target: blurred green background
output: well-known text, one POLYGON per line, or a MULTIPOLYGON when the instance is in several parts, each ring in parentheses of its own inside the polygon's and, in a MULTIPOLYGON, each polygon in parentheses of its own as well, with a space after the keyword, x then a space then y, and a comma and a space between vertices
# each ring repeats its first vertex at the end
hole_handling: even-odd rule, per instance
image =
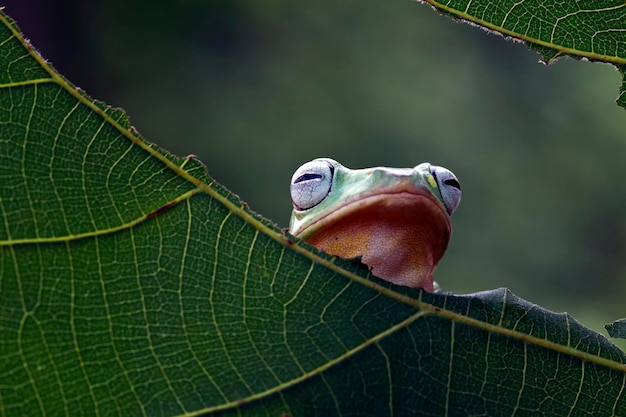
POLYGON ((385 1, 361 0, 302 2, 279 0, 271 2, 221 1, 89 1, 9 0, 3 5, 38 50, 68 79, 94 97, 126 109, 134 126, 149 140, 178 155, 196 154, 208 167, 209 174, 237 194, 255 210, 286 228, 291 210, 288 186, 292 172, 302 163, 319 156, 332 157, 353 168, 383 165, 404 167, 427 161, 450 168, 460 179, 464 193, 461 205, 453 219, 455 236, 435 275, 444 289, 461 294, 504 286, 526 299, 556 311, 565 311, 604 334, 602 324, 626 315, 626 183, 626 112, 614 103, 621 79, 612 66, 562 59, 547 67, 537 62, 541 58, 522 45, 438 15, 430 7, 408 0, 385 1))

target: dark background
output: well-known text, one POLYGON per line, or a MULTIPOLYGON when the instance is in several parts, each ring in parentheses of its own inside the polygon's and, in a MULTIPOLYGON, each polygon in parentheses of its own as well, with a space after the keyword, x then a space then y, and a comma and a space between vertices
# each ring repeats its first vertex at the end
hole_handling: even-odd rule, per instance
POLYGON ((61 73, 92 96, 127 110, 132 123, 147 139, 180 156, 194 153, 206 164, 211 175, 280 226, 286 227, 290 216, 289 179, 299 165, 318 156, 329 156, 352 168, 381 165, 410 167, 427 160, 455 171, 464 189, 463 201, 453 220, 455 236, 435 276, 445 290, 461 293, 506 286, 519 295, 555 311, 569 311, 583 323, 603 332, 601 324, 626 315, 626 191, 624 162, 626 155, 626 113, 614 103, 621 78, 612 66, 562 59, 547 67, 538 63, 539 56, 517 43, 435 14, 430 7, 407 0, 359 0, 302 2, 190 1, 86 1, 11 0, 2 3, 37 49, 61 73))

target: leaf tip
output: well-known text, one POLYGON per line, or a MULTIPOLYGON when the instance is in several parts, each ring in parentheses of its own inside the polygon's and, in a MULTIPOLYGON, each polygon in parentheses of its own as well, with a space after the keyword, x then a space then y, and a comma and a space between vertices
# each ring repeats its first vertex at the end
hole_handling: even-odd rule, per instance
POLYGON ((604 326, 608 333, 610 337, 615 338, 626 339, 626 318, 616 320, 611 323, 609 323, 604 326))

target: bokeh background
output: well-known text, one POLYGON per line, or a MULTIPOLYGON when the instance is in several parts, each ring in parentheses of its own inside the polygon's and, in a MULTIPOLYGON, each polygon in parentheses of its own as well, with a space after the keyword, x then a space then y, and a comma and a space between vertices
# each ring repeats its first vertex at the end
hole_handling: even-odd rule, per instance
POLYGON ((612 66, 564 59, 546 67, 538 62, 540 57, 520 44, 438 15, 430 7, 410 0, 343 0, 250 2, 237 0, 168 2, 151 0, 66 1, 8 0, 3 5, 41 54, 61 73, 90 95, 126 110, 134 126, 149 140, 178 155, 196 154, 208 167, 209 174, 237 194, 253 209, 286 228, 291 210, 288 187, 291 174, 300 164, 319 156, 332 157, 353 168, 383 165, 404 167, 427 161, 453 169, 459 178, 465 195, 453 220, 455 236, 435 275, 444 289, 461 294, 505 286, 526 299, 556 311, 568 311, 585 324, 605 334, 602 324, 626 315, 626 112, 614 103, 621 78, 612 66))

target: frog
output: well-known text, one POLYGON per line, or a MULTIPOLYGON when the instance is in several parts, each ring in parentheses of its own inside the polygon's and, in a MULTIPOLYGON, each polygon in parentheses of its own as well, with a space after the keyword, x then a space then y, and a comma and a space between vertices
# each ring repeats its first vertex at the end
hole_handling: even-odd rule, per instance
POLYGON ((290 233, 324 252, 341 258, 356 259, 368 267, 370 274, 398 285, 422 289, 428 292, 437 292, 439 287, 433 278, 434 271, 447 248, 452 235, 451 218, 459 205, 462 193, 458 178, 448 169, 425 162, 411 168, 376 167, 361 169, 351 169, 330 158, 317 158, 302 165, 293 174, 290 187, 293 209, 289 226, 290 233))

